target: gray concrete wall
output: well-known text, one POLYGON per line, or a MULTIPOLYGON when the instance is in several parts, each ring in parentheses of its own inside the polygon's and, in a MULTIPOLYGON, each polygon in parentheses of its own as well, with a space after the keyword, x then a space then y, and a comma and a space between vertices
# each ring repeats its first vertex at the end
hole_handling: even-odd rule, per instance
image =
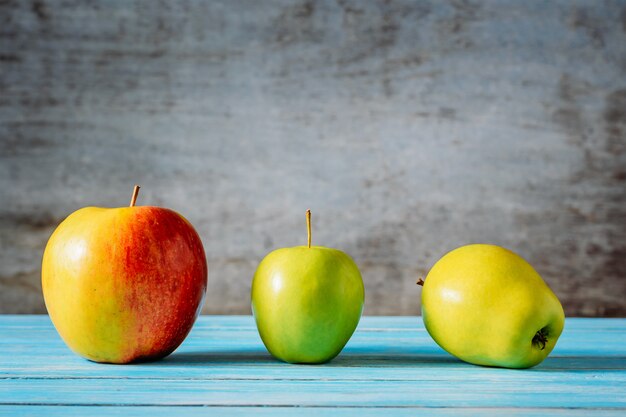
POLYGON ((315 244, 341 248, 353 256, 361 268, 366 285, 366 314, 418 314, 420 293, 414 283, 444 252, 469 242, 491 242, 511 248, 529 260, 555 290, 570 315, 626 315, 626 1, 286 1, 0 1, 0 313, 44 313, 40 290, 40 259, 48 237, 64 216, 86 205, 117 206, 127 204, 134 182, 142 185, 139 204, 173 207, 192 221, 203 238, 211 270, 205 313, 248 313, 250 281, 258 261, 271 249, 305 243, 304 210, 313 209, 315 244))

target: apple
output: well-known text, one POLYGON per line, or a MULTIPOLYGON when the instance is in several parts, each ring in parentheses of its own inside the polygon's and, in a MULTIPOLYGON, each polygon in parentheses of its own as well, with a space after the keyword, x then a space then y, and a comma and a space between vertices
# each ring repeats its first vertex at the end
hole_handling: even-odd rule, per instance
POLYGON ((306 363, 311 364, 328 362, 340 353, 354 332, 360 319, 364 302, 364 288, 360 271, 352 259, 340 250, 318 246, 311 246, 311 233, 310 210, 307 210, 308 245, 278 249, 267 255, 258 266, 252 282, 251 300, 252 310, 261 339, 270 353, 276 358, 289 363, 306 363))
POLYGON ((207 264, 201 240, 191 224, 179 214, 167 208, 135 205, 139 187, 135 186, 130 207, 114 208, 87 207, 74 212, 59 225, 50 238, 44 252, 42 266, 42 285, 45 302, 50 318, 64 342, 76 353, 92 361, 111 363, 126 363, 164 358, 178 347, 189 332, 201 309, 207 285, 207 264))
POLYGON ((449 353, 464 361, 479 365, 513 368, 526 368, 534 366, 543 361, 553 349, 564 327, 564 312, 559 300, 529 263, 514 253, 499 246, 483 244, 472 244, 455 249, 441 258, 428 273, 426 280, 417 282, 423 285, 422 298, 422 314, 425 327, 436 343, 449 353))

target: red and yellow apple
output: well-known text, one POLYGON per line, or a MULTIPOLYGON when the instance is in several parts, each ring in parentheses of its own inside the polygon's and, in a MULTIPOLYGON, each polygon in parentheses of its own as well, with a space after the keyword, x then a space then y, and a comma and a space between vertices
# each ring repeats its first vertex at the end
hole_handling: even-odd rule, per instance
POLYGON ((42 267, 42 288, 47 309, 53 323, 63 340, 74 352, 92 361, 112 363, 125 363, 160 359, 174 351, 183 341, 191 329, 201 309, 207 285, 207 264, 201 240, 191 224, 179 214, 167 208, 134 205, 138 188, 136 187, 130 207, 114 208, 87 207, 74 212, 59 225, 49 240, 44 253, 42 267))

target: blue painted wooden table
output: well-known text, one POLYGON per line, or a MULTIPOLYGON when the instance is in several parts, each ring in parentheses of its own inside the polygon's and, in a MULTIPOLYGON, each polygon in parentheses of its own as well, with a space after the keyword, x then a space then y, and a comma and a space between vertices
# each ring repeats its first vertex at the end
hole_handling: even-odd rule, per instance
POLYGON ((538 367, 527 370, 510 370, 472 366, 456 360, 437 347, 427 334, 419 317, 364 317, 357 331, 340 356, 327 365, 290 365, 273 360, 264 349, 251 317, 227 316, 200 317, 188 339, 174 354, 161 362, 133 365, 106 365, 89 362, 72 354, 61 341, 47 316, 0 316, 0 415, 14 416, 29 415, 87 415, 179 416, 220 415, 311 415, 330 414, 343 416, 398 415, 450 416, 481 415, 542 416, 551 414, 585 416, 589 415, 626 416, 626 319, 567 319, 565 330, 553 354, 538 367))

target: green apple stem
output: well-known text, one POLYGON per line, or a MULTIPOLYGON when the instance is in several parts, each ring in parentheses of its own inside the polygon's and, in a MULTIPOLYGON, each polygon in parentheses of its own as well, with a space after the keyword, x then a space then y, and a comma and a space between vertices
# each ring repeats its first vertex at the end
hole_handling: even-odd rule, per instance
POLYGON ((311 210, 309 209, 308 208, 306 212, 307 232, 307 240, 308 248, 312 247, 311 246, 311 210))
POLYGON ((140 187, 139 185, 135 185, 133 191, 133 192, 130 203, 130 207, 134 207, 138 196, 138 194, 140 187))
POLYGON ((423 286, 424 284, 424 280, 420 277, 416 283, 416 285, 423 286))

